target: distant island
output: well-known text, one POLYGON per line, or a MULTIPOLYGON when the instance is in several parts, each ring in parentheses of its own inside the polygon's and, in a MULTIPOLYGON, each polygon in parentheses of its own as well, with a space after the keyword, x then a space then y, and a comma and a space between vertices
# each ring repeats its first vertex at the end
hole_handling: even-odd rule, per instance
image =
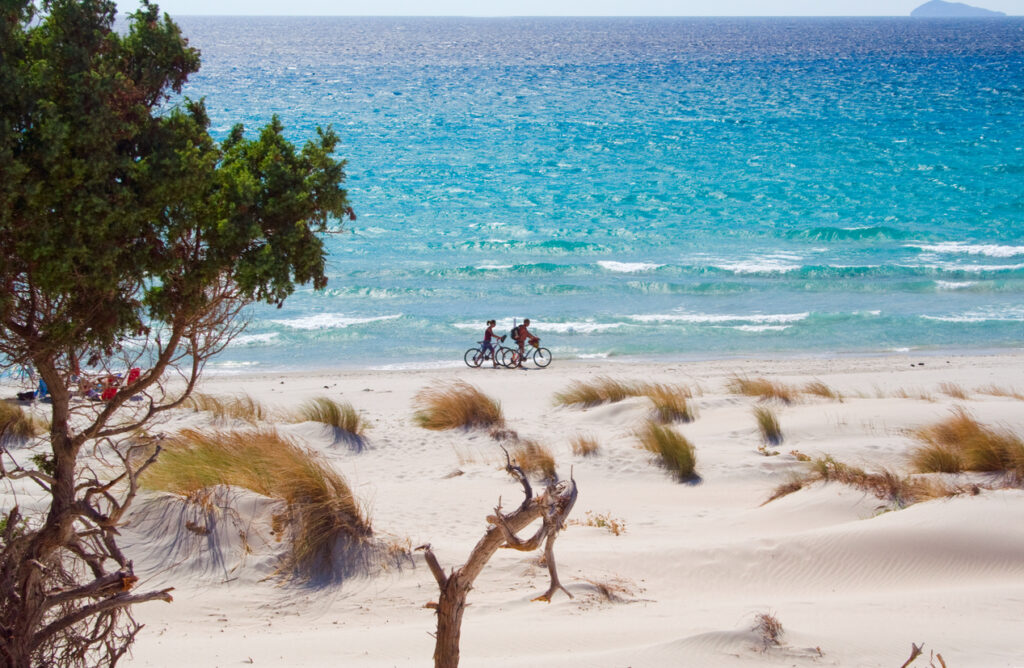
POLYGON ((936 18, 934 17, 949 18, 994 17, 1005 17, 1006 13, 972 6, 957 2, 948 2, 944 0, 930 0, 911 12, 911 17, 936 18))

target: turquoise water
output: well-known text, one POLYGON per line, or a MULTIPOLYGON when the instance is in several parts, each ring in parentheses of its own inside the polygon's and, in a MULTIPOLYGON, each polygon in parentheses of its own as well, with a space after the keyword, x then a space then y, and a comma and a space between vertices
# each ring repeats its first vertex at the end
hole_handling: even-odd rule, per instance
POLYGON ((178 21, 203 55, 203 70, 190 81, 188 95, 205 96, 216 135, 240 120, 253 130, 276 112, 295 141, 310 137, 316 125, 332 124, 341 135, 351 199, 358 215, 346 234, 330 238, 329 288, 320 292, 301 290, 280 309, 255 307, 250 328, 219 360, 217 368, 255 371, 333 366, 439 365, 458 362, 492 317, 505 329, 526 316, 558 358, 589 357, 693 358, 727 356, 1021 349, 1024 324, 1024 20, 793 19, 533 19, 183 18, 178 21))

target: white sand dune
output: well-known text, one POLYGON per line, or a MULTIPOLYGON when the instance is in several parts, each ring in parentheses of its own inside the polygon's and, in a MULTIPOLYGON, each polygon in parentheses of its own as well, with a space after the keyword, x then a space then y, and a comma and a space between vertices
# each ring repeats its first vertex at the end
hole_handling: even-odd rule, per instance
MULTIPOLYGON (((501 469, 504 454, 485 432, 428 432, 411 419, 416 391, 456 379, 467 380, 501 401, 510 429, 550 446, 564 476, 572 469, 580 491, 570 527, 559 537, 556 550, 560 574, 574 599, 559 593, 551 604, 530 601, 547 587, 547 572, 534 555, 500 550, 476 582, 463 624, 462 665, 499 667, 900 666, 914 641, 942 654, 948 666, 1024 666, 1019 617, 1024 601, 1024 491, 1012 487, 924 502, 903 509, 850 486, 818 482, 764 505, 777 486, 809 467, 790 452, 827 456, 870 470, 909 474, 910 430, 940 420, 961 406, 984 422, 1024 433, 1024 401, 977 391, 992 384, 1024 391, 1024 355, 719 361, 688 364, 558 363, 543 371, 454 370, 353 372, 207 378, 202 391, 220 396, 244 392, 281 411, 319 394, 351 402, 370 423, 365 449, 352 448, 316 424, 278 425, 280 430, 320 451, 347 479, 368 510, 379 537, 411 546, 430 542, 444 567, 460 565, 481 535, 499 497, 507 507, 518 504, 522 492, 501 469), (685 384, 696 388, 697 421, 677 427, 696 445, 699 483, 680 483, 638 448, 633 432, 652 410, 645 398, 585 409, 554 407, 552 396, 571 382, 602 376, 685 384), (799 384, 818 379, 844 394, 843 402, 811 397, 789 406, 774 403, 786 440, 765 457, 751 412, 756 400, 727 392, 727 380, 736 373, 799 384), (773 614, 786 628, 781 646, 765 648, 753 625, 761 613, 773 614), (594 457, 574 456, 568 442, 578 432, 595 436, 601 448, 594 457), (579 525, 588 512, 621 521, 626 531, 617 536, 600 527, 579 525), (969 394, 957 400, 940 390, 940 383, 957 383, 969 394)), ((146 625, 129 666, 423 666, 431 663, 435 617, 424 604, 437 598, 437 586, 417 552, 414 566, 391 567, 332 586, 304 586, 271 577, 286 547, 271 533, 271 518, 280 503, 239 489, 218 488, 205 508, 154 492, 139 500, 123 542, 147 586, 176 586, 174 604, 145 604, 135 612, 146 625)), ((967 474, 947 477, 964 485, 996 482, 991 475, 967 474)), ((181 421, 193 424, 205 418, 188 414, 181 421)))

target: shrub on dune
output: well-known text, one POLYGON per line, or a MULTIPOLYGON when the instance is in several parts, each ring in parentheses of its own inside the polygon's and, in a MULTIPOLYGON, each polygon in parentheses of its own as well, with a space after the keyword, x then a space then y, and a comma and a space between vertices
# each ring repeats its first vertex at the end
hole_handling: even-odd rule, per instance
POLYGON ((359 413, 347 402, 338 402, 326 397, 316 397, 302 404, 291 419, 297 422, 317 422, 325 425, 333 429, 337 438, 361 447, 363 443, 366 426, 359 413))
POLYGON ((791 387, 781 383, 771 381, 763 377, 752 378, 739 375, 731 377, 727 384, 729 391, 745 396, 757 397, 761 400, 777 400, 785 404, 791 404, 796 400, 797 392, 791 387))
POLYGON ((694 417, 693 411, 688 402, 692 395, 689 389, 681 386, 657 383, 659 384, 646 384, 641 388, 642 394, 650 399, 654 407, 656 417, 661 423, 682 422, 687 423, 693 421, 694 417))
POLYGON ((555 394, 555 404, 561 406, 593 407, 605 403, 613 403, 639 395, 638 389, 635 384, 622 381, 605 376, 601 376, 591 381, 574 381, 564 390, 555 394))
POLYGON ((763 441, 769 445, 778 445, 782 443, 784 438, 775 412, 768 408, 763 406, 756 406, 753 411, 754 416, 763 441))
POLYGON ((283 568, 303 578, 315 578, 337 572, 341 551, 366 542, 372 534, 371 525, 343 477, 320 457, 271 429, 242 432, 204 432, 186 429, 170 439, 156 464, 145 473, 143 485, 188 497, 216 484, 242 487, 262 495, 283 500, 287 505, 291 529, 291 554, 283 568))
POLYGON ((555 457, 547 447, 531 439, 526 439, 516 444, 511 453, 512 460, 526 473, 545 481, 553 481, 557 478, 555 457))
POLYGON ((462 381, 458 381, 445 387, 432 387, 423 389, 416 395, 415 402, 417 409, 413 417, 415 422, 424 428, 434 430, 443 430, 459 428, 487 428, 501 426, 505 423, 499 402, 489 397, 476 387, 462 381))
POLYGON ((190 407, 197 412, 210 412, 216 421, 223 422, 233 419, 237 419, 252 423, 266 419, 268 414, 266 408, 257 400, 246 394, 233 397, 223 398, 201 393, 193 393, 187 399, 185 405, 190 407))
POLYGON ((40 426, 33 417, 25 413, 21 407, 0 399, 0 443, 6 443, 10 441, 23 442, 37 435, 40 431, 40 426))
POLYGON ((695 478, 696 455, 694 446, 681 434, 673 428, 661 425, 653 421, 649 421, 635 433, 643 448, 659 456, 661 463, 676 475, 683 480, 695 478))

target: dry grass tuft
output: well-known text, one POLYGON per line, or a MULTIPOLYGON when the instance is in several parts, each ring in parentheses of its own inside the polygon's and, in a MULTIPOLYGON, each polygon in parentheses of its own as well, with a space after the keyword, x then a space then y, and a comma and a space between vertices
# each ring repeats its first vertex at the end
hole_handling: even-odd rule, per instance
POLYGON ((531 439, 525 439, 517 443, 510 453, 513 461, 526 473, 545 481, 552 481, 557 480, 556 463, 554 456, 547 447, 531 439))
POLYGON ((271 429, 242 432, 203 432, 186 429, 170 439, 156 464, 146 472, 143 481, 144 486, 190 497, 216 485, 238 486, 268 497, 282 499, 287 505, 287 516, 278 520, 291 531, 291 556, 282 568, 304 579, 320 578, 337 572, 345 557, 341 552, 364 543, 372 536, 371 525, 343 477, 329 466, 322 458, 271 429))
POLYGON ((598 454, 599 446, 597 439, 591 435, 581 434, 575 434, 570 441, 570 444, 573 454, 579 456, 594 456, 598 454))
POLYGON ((989 385, 975 390, 979 393, 994 396, 1012 398, 1017 400, 1024 401, 1024 394, 1011 387, 1005 387, 993 385, 989 385))
POLYGON ((949 382, 940 383, 939 391, 944 394, 953 398, 961 400, 965 400, 969 399, 969 396, 964 388, 957 384, 949 382))
POLYGON ((610 512, 598 514, 588 510, 583 520, 570 520, 569 524, 580 526, 586 526, 606 529, 610 533, 616 536, 619 536, 626 532, 626 522, 622 519, 612 517, 610 512))
POLYGON ((780 621, 772 613, 760 613, 755 618, 755 623, 751 630, 755 632, 759 635, 762 645, 762 651, 766 651, 770 648, 780 646, 784 634, 784 630, 780 621))
POLYGON ((606 376, 600 376, 589 382, 581 381, 574 381, 564 390, 554 395, 555 406, 580 407, 591 407, 606 403, 614 403, 632 397, 637 396, 642 393, 636 384, 617 380, 606 376))
POLYGON ((778 499, 801 490, 813 480, 807 477, 803 477, 793 474, 786 482, 776 487, 771 496, 760 505, 764 505, 778 499))
POLYGON ((660 457, 661 463, 682 480, 689 480, 696 477, 695 471, 696 459, 695 448, 684 436, 670 427, 661 425, 652 421, 648 421, 645 425, 637 431, 636 435, 644 449, 656 454, 660 457))
POLYGON ((797 397, 797 390, 787 385, 771 381, 763 377, 752 378, 738 375, 730 378, 727 385, 729 391, 739 395, 757 397, 762 401, 777 400, 785 404, 793 404, 797 397))
POLYGON ((361 450, 365 442, 364 437, 366 425, 357 411, 347 402, 338 402, 326 397, 317 397, 304 403, 291 418, 293 422, 316 422, 324 424, 334 430, 336 440, 343 440, 357 449, 361 450))
POLYGON ((774 411, 764 406, 754 406, 753 413, 763 442, 768 445, 778 445, 782 443, 784 439, 777 417, 774 411))
POLYGON ((32 415, 26 414, 20 406, 12 404, 6 401, 0 400, 0 444, 15 442, 24 442, 37 435, 42 431, 41 425, 32 415))
POLYGON ((262 404, 248 395, 243 395, 227 398, 222 398, 200 393, 194 393, 189 396, 184 405, 191 407, 195 412, 211 412, 216 421, 225 422, 235 419, 253 423, 266 420, 268 416, 268 412, 262 404))
MULTIPOLYGON (((892 392, 892 396, 897 398, 921 400, 921 401, 934 402, 936 401, 935 396, 925 390, 919 389, 913 389, 909 390, 901 387, 892 392)), ((879 396, 879 398, 886 398, 884 394, 879 396)))
POLYGON ((457 381, 445 387, 429 387, 422 390, 416 395, 415 402, 417 409, 413 417, 414 421, 422 427, 431 430, 438 430, 500 427, 504 425, 504 419, 499 402, 489 397, 477 388, 463 381, 457 381))
POLYGON ((803 393, 841 402, 843 398, 841 394, 820 380, 815 380, 804 385, 802 389, 803 393))
POLYGON ((657 383, 655 384, 646 384, 637 388, 642 394, 650 399, 654 407, 656 419, 663 424, 678 422, 688 423, 693 421, 694 413, 687 400, 692 398, 692 392, 687 388, 682 386, 657 383))
POLYGON ((980 424, 964 408, 956 408, 950 418, 917 430, 912 435, 923 444, 911 454, 911 460, 917 470, 923 472, 958 472, 962 470, 989 472, 1006 472, 1018 481, 1024 480, 1024 439, 1007 430, 996 430, 980 424))

